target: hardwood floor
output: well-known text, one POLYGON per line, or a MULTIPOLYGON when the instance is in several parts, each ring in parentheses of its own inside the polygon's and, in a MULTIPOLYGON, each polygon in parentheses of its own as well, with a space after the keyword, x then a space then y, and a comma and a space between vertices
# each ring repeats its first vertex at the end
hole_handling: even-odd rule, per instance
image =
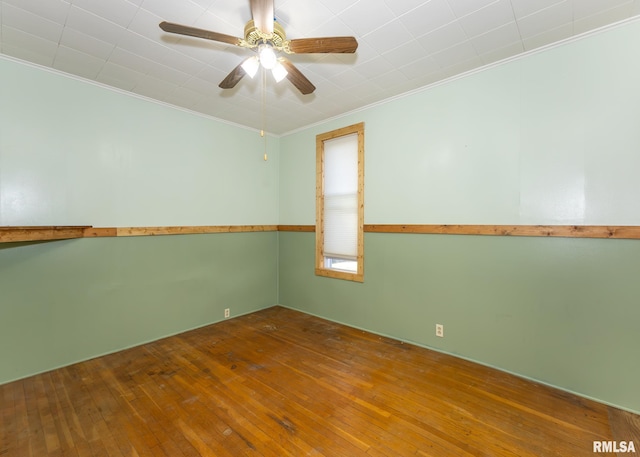
POLYGON ((593 456, 593 441, 632 440, 640 447, 637 416, 479 365, 279 307, 275 307, 145 345, 0 386, 0 457, 87 456, 131 457, 262 456, 521 456, 593 456))

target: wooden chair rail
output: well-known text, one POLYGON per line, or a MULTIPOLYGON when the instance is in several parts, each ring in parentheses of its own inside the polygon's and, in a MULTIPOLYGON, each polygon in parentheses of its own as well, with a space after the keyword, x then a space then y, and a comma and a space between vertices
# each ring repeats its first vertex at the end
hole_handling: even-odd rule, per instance
POLYGON ((56 240, 80 238, 84 237, 85 230, 89 229, 91 226, 0 226, 0 242, 18 242, 31 241, 56 240))
MULTIPOLYGON (((418 234, 484 235, 495 236, 518 236, 551 237, 598 238, 625 239, 640 239, 640 226, 598 226, 576 225, 480 225, 418 224, 364 224, 364 231, 370 233, 395 233, 418 234)), ((315 225, 278 225, 278 231, 303 232, 315 232, 315 225)))
POLYGON ((428 225, 366 224, 364 232, 387 233, 445 234, 470 235, 513 236, 556 237, 595 238, 640 239, 640 226, 604 226, 582 225, 445 225, 428 225))
POLYGON ((28 227, 6 226, 0 226, 0 242, 17 242, 36 241, 104 237, 139 236, 194 234, 255 232, 276 231, 278 225, 227 225, 223 226, 175 226, 153 227, 103 227, 81 226, 32 226, 28 227))
MULTIPOLYGON (((168 226, 146 227, 103 227, 81 226, 0 226, 0 242, 18 242, 103 237, 140 236, 195 234, 230 233, 279 231, 292 232, 315 232, 315 225, 216 225, 212 226, 168 226)), ((398 224, 365 224, 364 231, 370 233, 438 234, 468 235, 510 236, 623 239, 640 239, 640 226, 598 226, 576 225, 472 225, 398 224)))

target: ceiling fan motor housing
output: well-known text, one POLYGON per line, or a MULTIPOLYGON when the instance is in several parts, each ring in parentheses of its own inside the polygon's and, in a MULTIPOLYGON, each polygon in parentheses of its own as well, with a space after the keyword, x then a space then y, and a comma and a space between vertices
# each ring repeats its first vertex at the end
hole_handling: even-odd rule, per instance
POLYGON ((245 40, 249 48, 250 47, 255 47, 265 42, 270 44, 275 48, 279 50, 285 50, 286 36, 284 29, 274 20, 273 33, 264 33, 255 26, 254 20, 250 20, 245 26, 244 31, 245 40))

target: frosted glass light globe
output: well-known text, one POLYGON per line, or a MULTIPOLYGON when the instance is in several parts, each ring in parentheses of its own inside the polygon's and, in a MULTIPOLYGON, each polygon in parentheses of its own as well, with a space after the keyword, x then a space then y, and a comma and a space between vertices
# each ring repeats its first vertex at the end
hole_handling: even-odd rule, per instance
POLYGON ((259 56, 261 65, 266 69, 269 70, 273 69, 277 62, 277 58, 273 49, 270 45, 264 44, 259 47, 259 56))

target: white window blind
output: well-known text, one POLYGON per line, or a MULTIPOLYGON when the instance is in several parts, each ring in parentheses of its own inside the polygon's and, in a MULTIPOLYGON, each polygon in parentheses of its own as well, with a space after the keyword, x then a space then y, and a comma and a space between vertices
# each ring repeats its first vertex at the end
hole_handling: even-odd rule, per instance
POLYGON ((353 260, 357 257, 358 218, 358 135, 356 133, 324 141, 324 257, 353 260))

